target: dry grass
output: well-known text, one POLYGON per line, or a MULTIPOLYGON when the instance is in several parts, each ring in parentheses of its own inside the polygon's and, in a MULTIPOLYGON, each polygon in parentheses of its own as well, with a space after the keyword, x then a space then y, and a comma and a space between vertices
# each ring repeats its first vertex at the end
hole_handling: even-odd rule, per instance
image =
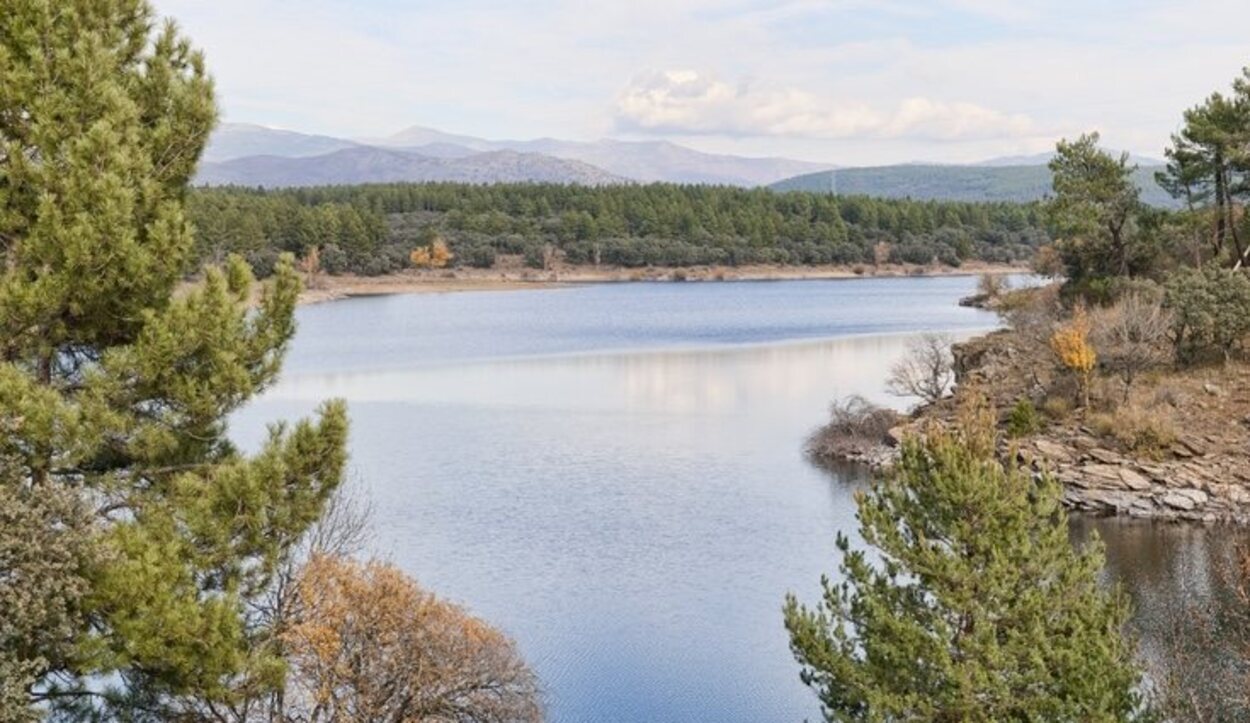
POLYGON ((1097 435, 1115 441, 1126 450, 1142 456, 1157 457, 1178 440, 1178 434, 1175 420, 1170 412, 1161 407, 1147 408, 1129 404, 1109 413, 1105 412, 1090 414, 1087 418, 1088 425, 1097 435))

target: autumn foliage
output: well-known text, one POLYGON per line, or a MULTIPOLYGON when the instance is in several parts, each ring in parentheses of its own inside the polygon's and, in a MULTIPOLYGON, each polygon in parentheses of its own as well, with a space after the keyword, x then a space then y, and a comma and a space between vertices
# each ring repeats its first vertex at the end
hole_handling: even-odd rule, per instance
POLYGON ((376 561, 361 563, 342 557, 316 555, 307 563, 296 581, 296 615, 283 637, 292 671, 286 694, 298 719, 312 723, 323 721, 454 721, 458 723, 493 723, 541 721, 536 676, 525 666, 512 640, 458 606, 438 599, 394 566, 376 561))
POLYGON ((1080 383, 1084 406, 1088 407, 1091 376, 1097 362, 1097 353, 1090 339, 1091 326, 1088 315, 1083 307, 1078 307, 1070 320, 1063 324, 1051 337, 1051 346, 1063 366, 1077 374, 1080 383))
POLYGON ((453 256, 446 242, 441 238, 435 238, 431 243, 415 248, 410 255, 410 261, 414 267, 429 269, 444 268, 452 260, 453 256))

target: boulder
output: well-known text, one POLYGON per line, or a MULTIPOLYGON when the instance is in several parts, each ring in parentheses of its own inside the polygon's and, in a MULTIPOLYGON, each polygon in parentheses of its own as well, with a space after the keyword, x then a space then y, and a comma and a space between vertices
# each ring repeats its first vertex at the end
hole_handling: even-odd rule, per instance
POLYGON ((1065 447, 1055 442, 1043 439, 1036 442, 1034 446, 1038 453, 1047 459, 1056 462, 1069 462, 1074 461, 1071 452, 1065 447))
POLYGON ((1119 464, 1124 460, 1121 456, 1108 450, 1101 448, 1095 448, 1088 450, 1087 454, 1094 459, 1105 464, 1119 464))
POLYGON ((1204 491, 1193 489, 1175 489, 1164 495, 1159 500, 1161 504, 1174 508, 1187 511, 1206 504, 1209 498, 1204 491))
POLYGON ((1151 481, 1137 471, 1127 467, 1122 467, 1119 472, 1119 476, 1125 487, 1131 490, 1140 491, 1150 489, 1152 485, 1151 481))

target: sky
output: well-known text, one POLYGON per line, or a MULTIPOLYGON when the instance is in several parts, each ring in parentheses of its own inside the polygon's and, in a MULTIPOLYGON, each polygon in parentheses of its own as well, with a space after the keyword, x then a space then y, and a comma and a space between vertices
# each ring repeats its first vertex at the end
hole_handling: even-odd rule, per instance
POLYGON ((1108 0, 622 0, 153 0, 160 14, 173 17, 208 57, 225 120, 352 138, 381 137, 414 125, 494 139, 665 139, 710 152, 783 156, 844 166, 918 161, 961 162, 1048 150, 1058 138, 1098 129, 1105 145, 1159 158, 1184 109, 1225 88, 1250 60, 1250 2, 1231 0, 1148 1, 1108 0))

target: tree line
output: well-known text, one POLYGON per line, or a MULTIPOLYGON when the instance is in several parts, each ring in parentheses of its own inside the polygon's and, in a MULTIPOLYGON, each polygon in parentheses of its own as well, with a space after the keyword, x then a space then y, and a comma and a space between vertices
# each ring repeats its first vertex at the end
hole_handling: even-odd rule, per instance
POLYGON ((903 263, 956 267, 969 260, 1011 264, 1027 260, 1048 237, 1039 204, 940 202, 830 196, 826 194, 664 184, 593 187, 547 184, 388 184, 269 190, 238 188, 198 189, 189 200, 200 259, 214 261, 236 252, 244 256, 263 274, 280 253, 291 252, 302 258, 317 247, 322 267, 330 273, 384 274, 408 267, 412 250, 438 236, 449 245, 453 265, 491 268, 503 254, 521 256, 529 266, 542 269, 556 257, 567 264, 623 267, 768 264, 794 265, 903 263))

